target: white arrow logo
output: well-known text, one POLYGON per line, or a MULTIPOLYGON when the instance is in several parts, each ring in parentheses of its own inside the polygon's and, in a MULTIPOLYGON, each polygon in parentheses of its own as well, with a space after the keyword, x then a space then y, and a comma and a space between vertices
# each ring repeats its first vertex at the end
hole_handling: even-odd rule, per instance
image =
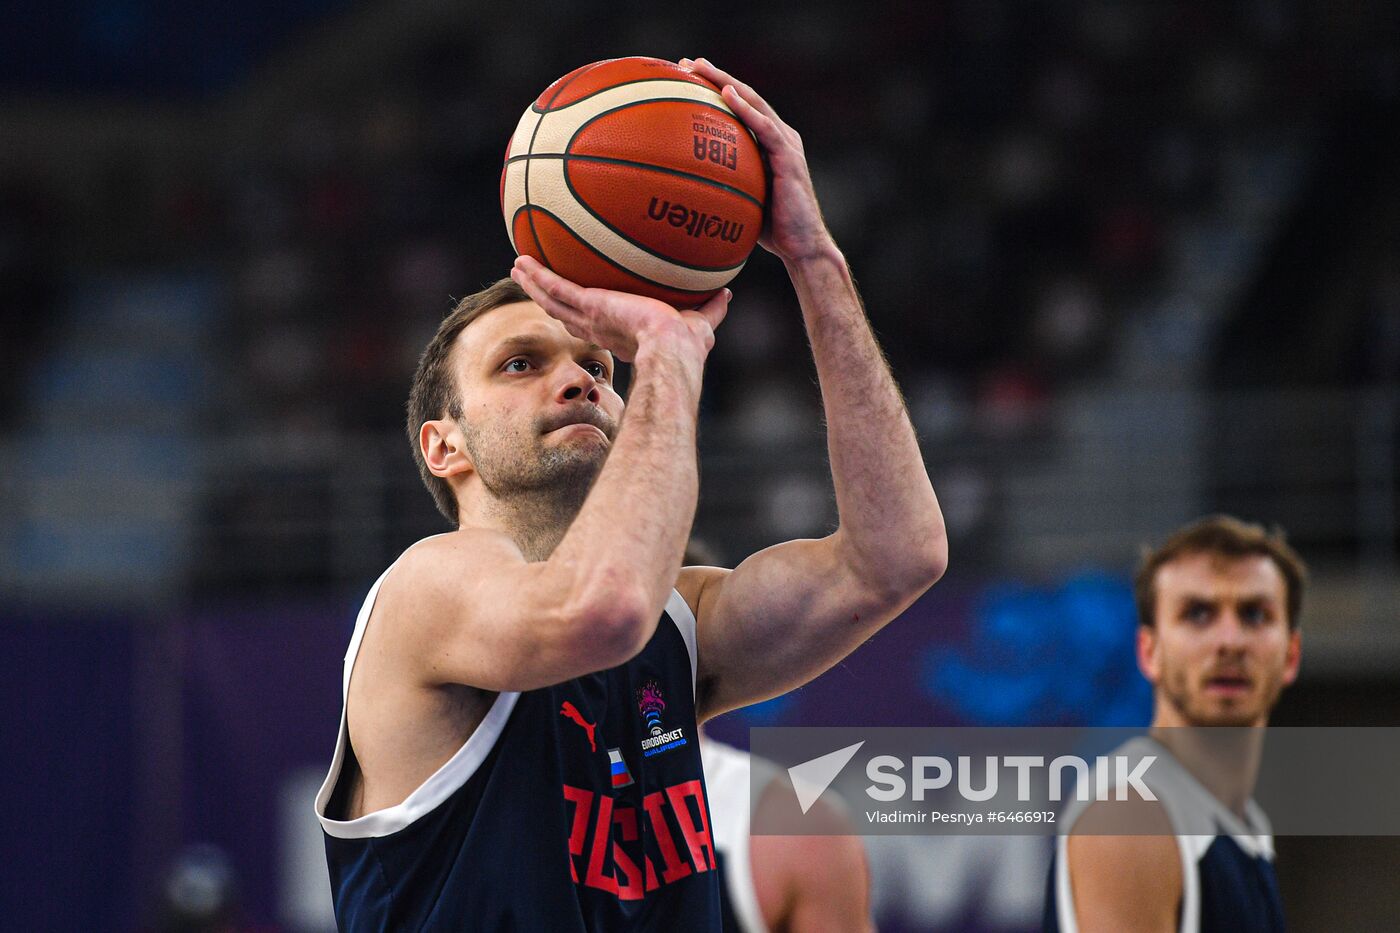
POLYGON ((849 746, 789 768, 788 772, 803 814, 807 813, 821 795, 830 785, 863 745, 864 740, 849 746))

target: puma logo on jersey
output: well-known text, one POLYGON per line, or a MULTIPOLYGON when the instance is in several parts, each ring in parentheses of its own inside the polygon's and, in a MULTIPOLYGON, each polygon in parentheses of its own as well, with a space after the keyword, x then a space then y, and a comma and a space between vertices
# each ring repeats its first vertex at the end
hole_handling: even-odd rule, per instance
POLYGON ((570 701, 564 701, 559 714, 564 716, 585 730, 590 744, 590 750, 596 752, 595 731, 596 724, 586 722, 577 708, 570 701))

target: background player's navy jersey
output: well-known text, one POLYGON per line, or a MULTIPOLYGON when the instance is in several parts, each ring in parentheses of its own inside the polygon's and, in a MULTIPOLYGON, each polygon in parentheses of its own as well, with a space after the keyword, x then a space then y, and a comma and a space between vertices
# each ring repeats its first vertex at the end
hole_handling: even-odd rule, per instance
MULTIPOLYGON (((674 590, 655 632, 641 653, 621 666, 537 690, 499 694, 481 724, 459 751, 401 804, 345 822, 336 790, 349 745, 344 713, 332 768, 315 804, 324 831, 337 921, 342 930, 719 931, 719 883, 696 731, 694 616, 674 590)), ((345 687, 379 586, 377 582, 362 609, 346 660, 345 687)))
MULTIPOLYGON (((1145 737, 1130 741, 1114 754, 1155 754, 1161 763, 1143 780, 1162 803, 1173 828, 1194 828, 1175 837, 1182 868, 1182 897, 1178 907, 1178 930, 1183 933, 1271 933, 1285 929, 1281 899, 1273 864, 1273 843, 1267 819, 1253 799, 1246 804, 1247 823, 1223 806, 1159 743, 1145 737), (1215 834, 1198 834, 1203 816, 1215 827, 1215 834)), ((1078 928, 1066 851, 1067 835, 1057 836, 1046 893, 1043 929, 1055 933, 1075 933, 1078 928)), ((1066 833, 1083 808, 1074 808, 1066 814, 1066 833)))

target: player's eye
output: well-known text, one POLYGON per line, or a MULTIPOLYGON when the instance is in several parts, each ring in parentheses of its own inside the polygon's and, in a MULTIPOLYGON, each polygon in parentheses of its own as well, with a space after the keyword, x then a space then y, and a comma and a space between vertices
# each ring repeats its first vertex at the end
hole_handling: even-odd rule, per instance
POLYGON ((596 379, 605 380, 609 377, 606 365, 599 361, 590 360, 583 362, 582 367, 596 379))
POLYGON ((1242 623, 1246 625, 1253 626, 1264 624, 1269 620, 1269 613, 1263 605, 1255 604, 1249 604, 1241 607, 1239 614, 1242 623))
POLYGON ((528 359, 521 357, 516 357, 508 361, 502 368, 504 372, 519 373, 527 372, 530 368, 530 363, 528 359))
POLYGON ((1207 603, 1189 603, 1182 613, 1182 618, 1186 621, 1195 624, 1203 624, 1211 620, 1212 614, 1211 608, 1207 603))

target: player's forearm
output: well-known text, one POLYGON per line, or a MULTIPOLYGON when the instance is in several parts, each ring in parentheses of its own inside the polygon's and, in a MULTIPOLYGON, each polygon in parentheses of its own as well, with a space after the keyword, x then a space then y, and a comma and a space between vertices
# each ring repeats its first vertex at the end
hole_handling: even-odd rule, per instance
POLYGON ((947 544, 943 519, 902 397, 872 331, 844 259, 833 243, 827 252, 788 265, 799 298, 818 373, 826 418, 829 455, 840 520, 836 540, 857 564, 856 570, 878 587, 894 593, 913 588, 920 591, 937 579, 947 562, 947 544))
POLYGON ((640 604, 641 640, 648 638, 676 577, 698 499, 698 473, 696 453, 696 421, 703 360, 660 338, 639 345, 627 410, 606 463, 573 524, 549 560, 567 571, 575 589, 572 598, 586 605, 602 602, 606 608, 640 604))

